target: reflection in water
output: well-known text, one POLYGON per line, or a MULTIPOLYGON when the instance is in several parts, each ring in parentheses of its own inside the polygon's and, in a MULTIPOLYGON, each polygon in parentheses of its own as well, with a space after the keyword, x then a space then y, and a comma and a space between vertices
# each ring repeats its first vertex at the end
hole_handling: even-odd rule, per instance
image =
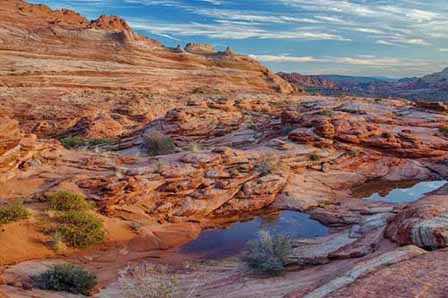
POLYGON ((384 181, 375 181, 369 182, 353 190, 354 197, 363 198, 370 200, 385 201, 395 203, 403 203, 416 201, 421 198, 427 193, 436 190, 448 182, 443 180, 441 181, 430 181, 426 182, 408 181, 400 181, 396 182, 384 181))
POLYGON ((256 238, 259 231, 264 230, 268 230, 274 233, 279 233, 288 235, 294 238, 302 238, 322 236, 328 234, 328 229, 323 225, 316 221, 309 218, 309 215, 303 213, 290 211, 281 212, 260 216, 252 220, 244 222, 238 222, 231 225, 224 229, 207 230, 202 232, 197 239, 192 241, 181 248, 181 252, 196 254, 208 258, 219 258, 234 255, 242 251, 247 241, 256 238))

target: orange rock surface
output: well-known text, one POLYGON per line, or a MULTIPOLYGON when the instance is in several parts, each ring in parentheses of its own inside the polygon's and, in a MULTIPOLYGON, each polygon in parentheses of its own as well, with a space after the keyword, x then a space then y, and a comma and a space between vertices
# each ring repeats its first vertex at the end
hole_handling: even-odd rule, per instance
MULTIPOLYGON (((291 258, 293 267, 285 276, 264 281, 250 276, 235 263, 220 263, 213 268, 205 266, 185 277, 187 281, 206 272, 208 276, 197 290, 206 297, 220 297, 224 291, 232 297, 328 297, 341 293, 350 293, 347 297, 361 297, 359 283, 370 278, 379 288, 381 277, 388 276, 387 265, 399 271, 402 265, 416 266, 427 261, 425 252, 409 231, 422 221, 440 221, 446 211, 441 203, 447 196, 443 189, 427 196, 418 203, 397 205, 358 199, 353 196, 353 188, 376 178, 388 181, 440 179, 448 175, 448 136, 444 133, 448 117, 440 105, 422 105, 403 100, 377 100, 362 98, 313 97, 295 93, 292 86, 249 57, 231 51, 215 52, 211 46, 192 43, 185 48, 170 49, 147 37, 136 34, 123 19, 107 16, 91 21, 70 10, 52 10, 43 5, 32 5, 19 0, 4 0, 0 8, 0 205, 21 199, 32 214, 29 219, 3 226, 0 234, 0 260, 6 267, 7 285, 0 286, 0 291, 32 297, 36 291, 26 291, 27 269, 40 268, 47 257, 83 264, 99 275, 101 285, 112 291, 119 272, 130 262, 153 256, 185 260, 173 250, 198 236, 202 230, 250 218, 269 209, 303 211, 334 229, 324 238, 297 240, 291 258), (107 236, 105 244, 83 250, 67 249, 62 255, 50 248, 51 238, 43 227, 53 219, 46 198, 55 190, 80 192, 96 205, 94 212, 103 220, 107 236), (83 148, 64 148, 60 141, 67 137, 76 137, 88 143, 83 148), (150 154, 154 135, 171 147, 158 155, 150 154)), ((425 242, 444 234, 446 226, 437 227, 425 242)), ((434 297, 439 297, 441 275, 437 273, 434 297)), ((437 249, 446 246, 446 241, 438 241, 437 249)), ((424 231, 433 224, 425 222, 424 231)))

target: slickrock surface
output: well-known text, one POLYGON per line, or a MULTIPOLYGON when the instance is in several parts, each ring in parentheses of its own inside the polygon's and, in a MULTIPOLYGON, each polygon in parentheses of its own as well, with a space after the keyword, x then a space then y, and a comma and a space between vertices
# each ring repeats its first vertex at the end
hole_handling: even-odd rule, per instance
POLYGON ((27 268, 40 268, 43 258, 81 264, 99 275, 100 287, 105 287, 98 297, 121 297, 117 284, 118 273, 127 265, 154 261, 174 263, 174 267, 193 257, 184 255, 176 249, 195 238, 205 229, 220 227, 273 210, 295 210, 309 213, 312 218, 330 227, 329 236, 309 239, 295 239, 287 274, 267 280, 252 275, 233 258, 181 272, 185 281, 200 280, 194 291, 201 297, 263 297, 320 297, 350 293, 347 297, 362 297, 361 280, 372 280, 371 293, 383 293, 383 297, 395 297, 393 291, 377 290, 394 286, 380 281, 388 274, 387 264, 394 273, 429 262, 418 271, 424 276, 430 270, 434 271, 433 297, 439 297, 443 275, 435 260, 430 263, 426 256, 442 257, 445 250, 427 253, 422 249, 446 247, 446 189, 442 188, 411 204, 397 204, 361 199, 355 196, 355 189, 371 181, 393 182, 434 180, 448 177, 448 115, 441 104, 415 104, 405 100, 376 100, 361 98, 316 97, 294 94, 291 86, 254 60, 228 50, 217 53, 211 46, 193 43, 185 48, 170 49, 149 38, 137 34, 119 17, 102 16, 93 22, 69 10, 53 11, 44 5, 31 5, 19 0, 4 0, 0 8, 0 205, 21 199, 31 212, 29 219, 2 226, 0 230, 0 261, 4 266, 6 283, 0 289, 13 297, 64 297, 29 289, 27 268), (103 220, 107 236, 105 244, 84 250, 67 249, 61 254, 50 248, 51 238, 42 228, 53 220, 47 201, 48 195, 57 190, 80 192, 96 205, 94 212, 103 220), (89 141, 107 140, 104 144, 71 150, 64 148, 59 140, 69 136, 77 136, 89 141), (151 136, 162 136, 173 148, 157 156, 150 155, 151 136))
POLYGON ((432 193, 423 199, 406 207, 393 218, 389 221, 386 231, 386 236, 401 245, 412 244, 416 245, 420 247, 432 249, 443 248, 448 246, 448 228, 447 189, 445 187, 432 193))
MULTIPOLYGON (((387 266, 407 260, 426 253, 425 251, 413 246, 408 246, 401 248, 383 254, 363 262, 357 264, 350 270, 346 272, 341 276, 320 287, 305 295, 304 298, 316 298, 331 297, 334 291, 349 285, 358 279, 381 267, 387 266)), ((289 297, 295 297, 290 295, 289 297)))
POLYGON ((446 282, 448 275, 446 271, 447 253, 446 249, 433 252, 428 252, 422 255, 381 269, 365 277, 359 279, 350 286, 344 289, 335 292, 328 296, 332 298, 361 297, 365 298, 388 297, 406 298, 415 297, 446 297, 446 282))

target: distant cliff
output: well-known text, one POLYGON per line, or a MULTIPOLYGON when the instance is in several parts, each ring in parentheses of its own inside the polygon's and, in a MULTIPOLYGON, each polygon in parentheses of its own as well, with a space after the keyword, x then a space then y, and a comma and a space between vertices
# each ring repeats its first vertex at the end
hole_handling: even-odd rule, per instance
POLYGON ((313 76, 303 75, 296 73, 279 73, 277 74, 298 88, 302 88, 307 92, 313 94, 330 95, 334 96, 347 95, 374 97, 400 97, 415 100, 433 100, 448 101, 448 67, 443 71, 418 78, 407 78, 396 80, 384 78, 366 77, 327 75, 317 75, 313 76))

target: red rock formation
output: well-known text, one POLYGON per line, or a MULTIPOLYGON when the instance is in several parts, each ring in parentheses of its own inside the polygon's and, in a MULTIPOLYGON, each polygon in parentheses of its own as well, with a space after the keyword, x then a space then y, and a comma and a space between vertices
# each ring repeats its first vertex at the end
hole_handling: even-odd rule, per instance
POLYGON ((6 73, 0 82, 0 86, 22 87, 93 88, 98 89, 129 90, 190 91, 202 85, 215 86, 216 89, 234 90, 244 90, 293 93, 293 87, 274 74, 266 73, 266 69, 256 61, 240 55, 225 56, 221 55, 208 55, 214 52, 210 46, 191 44, 191 48, 208 49, 204 52, 199 52, 189 56, 164 47, 156 41, 133 32, 126 22, 118 17, 110 16, 102 16, 98 19, 90 22, 72 11, 66 10, 52 11, 48 6, 29 4, 20 0, 5 0, 0 7, 0 47, 3 51, 0 56, 5 63, 0 65, 0 70, 6 73))
POLYGON ((30 159, 32 155, 36 140, 35 135, 25 135, 21 132, 17 121, 9 119, 9 117, 0 115, 0 182, 3 182, 13 177, 16 173, 17 168, 22 165, 22 163, 30 159))
POLYGON ((89 27, 97 29, 100 29, 114 31, 130 31, 131 27, 128 25, 126 21, 116 16, 110 16, 102 15, 97 19, 90 22, 89 27))
POLYGON ((337 86, 335 82, 317 77, 315 76, 308 76, 297 73, 287 73, 282 72, 278 73, 278 75, 287 81, 299 88, 302 87, 326 88, 331 89, 337 89, 337 86))
POLYGON ((440 248, 448 247, 448 237, 446 236, 448 232, 448 221, 447 217, 448 211, 447 193, 446 189, 442 189, 419 201, 407 206, 390 221, 385 232, 387 237, 401 245, 413 244, 425 248, 435 249, 440 248))

